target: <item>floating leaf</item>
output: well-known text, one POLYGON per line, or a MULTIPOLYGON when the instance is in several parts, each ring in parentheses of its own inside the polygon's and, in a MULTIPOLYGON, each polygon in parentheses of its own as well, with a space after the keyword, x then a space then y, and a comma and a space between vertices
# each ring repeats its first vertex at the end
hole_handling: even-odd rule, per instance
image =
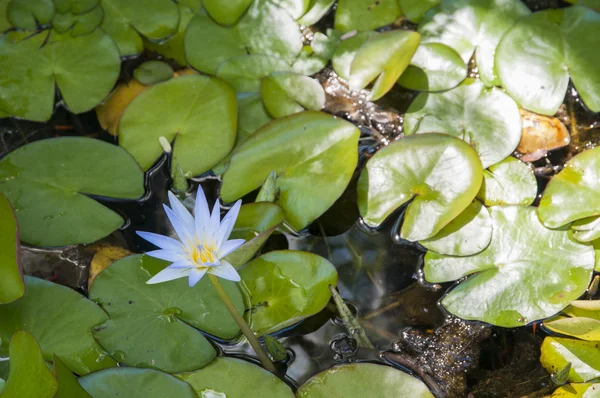
POLYGON ((321 18, 327 14, 335 2, 335 0, 314 0, 310 2, 309 10, 297 21, 302 25, 307 26, 311 26, 317 23, 321 18))
POLYGON ((549 228, 558 228, 571 222, 585 218, 600 215, 600 204, 597 200, 600 194, 600 181, 597 177, 600 166, 600 148, 594 148, 580 153, 568 161, 564 168, 552 178, 545 190, 539 205, 538 212, 541 221, 549 228))
POLYGON ((120 84, 115 88, 104 102, 96 107, 96 112, 100 126, 114 136, 118 136, 118 126, 124 110, 134 98, 138 96, 143 91, 149 88, 133 78, 129 82, 120 84))
POLYGON ((600 383, 596 384, 588 383, 573 383, 559 388, 554 391, 551 397, 554 398, 593 398, 597 397, 600 391, 600 383))
POLYGON ((64 13, 59 12, 55 14, 53 21, 53 28, 60 33, 70 30, 73 36, 84 35, 88 34, 95 30, 101 23, 104 15, 103 8, 97 5, 96 7, 82 14, 75 14, 70 12, 64 13))
POLYGON ((203 0, 203 6, 211 17, 218 23, 222 25, 234 25, 248 8, 252 2, 252 0, 230 0, 226 1, 218 0, 203 0))
POLYGON ((449 312, 464 319, 474 319, 505 327, 515 327, 554 315, 584 293, 589 282, 595 259, 592 246, 578 243, 570 238, 568 232, 548 229, 541 224, 533 207, 517 206, 496 206, 489 209, 493 220, 493 232, 491 244, 479 254, 469 257, 447 257, 429 251, 425 257, 424 275, 427 281, 436 283, 456 280, 471 274, 477 274, 460 283, 443 298, 442 304, 449 312))
POLYGON ((581 317, 573 317, 571 318, 562 318, 550 321, 551 322, 544 322, 544 326, 553 332, 568 336, 579 338, 579 339, 589 341, 600 341, 600 320, 596 319, 581 317))
POLYGON ((481 188, 477 196, 488 207, 499 205, 531 205, 537 196, 537 182, 532 170, 528 165, 512 157, 508 157, 501 162, 489 167, 489 169, 484 171, 484 177, 481 188))
POLYGON ((275 72, 262 79, 261 86, 261 95, 264 105, 269 113, 274 117, 281 117, 300 112, 304 110, 320 110, 325 104, 325 93, 321 85, 318 81, 307 76, 291 72, 275 72))
POLYGON ((44 398, 53 398, 57 390, 57 383, 52 374, 47 367, 37 342, 33 335, 24 330, 19 330, 13 334, 10 340, 9 352, 10 360, 10 374, 1 396, 7 398, 27 397, 44 398))
POLYGON ((55 354, 53 358, 54 367, 53 374, 58 384, 58 389, 54 398, 94 398, 86 392, 81 386, 73 374, 55 354))
POLYGON ((276 376, 258 366, 246 361, 234 358, 219 357, 204 368, 196 372, 177 375, 181 379, 190 384, 200 397, 256 398, 294 398, 294 394, 288 385, 276 376))
MULTIPOLYGON (((9 3, 9 0, 3 0, 1 1, 0 2, 0 33, 2 33, 11 28, 12 26, 8 19, 7 12, 8 7, 9 3)), ((0 393, 2 387, 0 385, 0 393)), ((1 382, 0 382, 1 385, 3 383, 1 382)))
POLYGON ((27 30, 36 30, 38 24, 45 25, 50 23, 55 12, 54 4, 52 0, 10 0, 6 10, 8 20, 17 28, 27 30))
POLYGON ((600 47, 600 36, 596 34, 600 29, 600 14, 585 7, 574 6, 567 8, 546 10, 537 12, 517 23, 504 37, 497 49, 496 58, 496 70, 503 86, 510 95, 525 108, 546 115, 554 115, 565 98, 570 76, 579 94, 589 109, 595 112, 600 111, 600 70, 596 67, 600 61, 600 53, 594 50, 600 47))
POLYGON ((190 385, 180 380, 173 376, 155 370, 147 369, 140 369, 124 367, 118 367, 93 373, 79 379, 79 382, 85 390, 95 398, 132 397, 157 398, 171 397, 184 398, 196 398, 196 395, 190 385))
POLYGON ((569 362, 571 363, 571 369, 569 375, 569 381, 578 382, 583 382, 600 377, 600 343, 564 338, 546 337, 543 342, 541 348, 541 356, 540 360, 545 369, 550 373, 562 368, 569 362))
POLYGON ((220 64, 217 70, 216 75, 229 83, 239 92, 256 92, 260 91, 260 82, 262 78, 273 72, 282 71, 291 71, 290 65, 283 60, 279 58, 266 55, 242 55, 229 58, 220 64))
POLYGON ((440 254, 456 256, 469 256, 480 252, 486 248, 491 241, 492 233, 492 221, 488 210, 477 201, 474 201, 461 213, 438 233, 430 239, 419 241, 420 244, 426 248, 440 254))
POLYGON ((152 85, 164 81, 168 80, 173 77, 173 71, 172 67, 168 64, 161 61, 151 60, 145 62, 139 66, 135 69, 133 74, 135 79, 145 85, 152 85))
MULTIPOLYGON (((169 263, 146 256, 136 255, 127 257, 112 264, 97 276, 90 292, 90 299, 97 301, 108 314, 110 318, 95 331, 94 335, 103 347, 121 362, 130 366, 155 368, 172 373, 194 370, 206 366, 217 354, 208 341, 197 329, 224 339, 232 339, 238 335, 239 329, 224 306, 208 278, 202 279, 197 286, 190 288, 185 278, 159 284, 145 284, 151 277, 165 267, 169 263)), ((243 313, 244 307, 242 295, 234 283, 223 281, 222 284, 238 310, 243 313)))
POLYGON ((91 243, 113 232, 123 224, 121 216, 85 195, 96 195, 115 198, 136 199, 144 194, 144 176, 134 160, 123 150, 111 144, 94 139, 79 137, 64 137, 33 142, 17 149, 0 160, 0 191, 10 200, 16 211, 22 241, 35 245, 50 246, 91 243))
POLYGON ((240 146, 256 131, 273 119, 267 112, 265 108, 260 93, 247 92, 245 93, 240 93, 237 95, 238 109, 238 129, 236 143, 236 147, 240 146))
POLYGON ((231 202, 260 187, 271 172, 275 172, 279 177, 280 196, 277 202, 286 212, 286 219, 294 229, 302 229, 322 214, 336 201, 348 185, 357 163, 357 150, 359 131, 355 126, 345 121, 323 113, 306 111, 283 118, 273 120, 254 133, 233 155, 228 169, 223 176, 221 195, 224 202, 231 202))
POLYGON ((144 40, 145 47, 163 56, 163 57, 173 59, 180 65, 184 66, 188 64, 185 53, 185 33, 190 22, 197 13, 192 9, 181 3, 177 3, 180 16, 177 32, 166 40, 158 41, 144 40))
POLYGON ((14 332, 23 329, 34 335, 41 347, 44 357, 48 360, 52 360, 54 354, 58 355, 71 370, 78 374, 86 374, 93 371, 117 365, 96 342, 92 336, 91 329, 104 322, 107 318, 106 314, 96 305, 78 293, 66 287, 25 275, 26 291, 23 297, 12 303, 0 306, 0 317, 3 321, 0 325, 0 334, 3 344, 0 348, 0 356, 6 356, 6 344, 14 332))
POLYGON ((440 0, 398 0, 398 2, 403 14, 406 18, 412 22, 417 23, 421 21, 426 12, 432 8, 440 3, 440 0))
POLYGON ((591 218, 586 218, 575 221, 571 226, 571 228, 574 232, 573 233, 573 237, 577 240, 581 242, 591 242, 595 240, 600 239, 600 217, 589 217, 591 218))
POLYGON ((516 151, 523 155, 520 159, 525 162, 532 162, 544 157, 549 151, 569 145, 570 141, 570 136, 568 131, 562 122, 557 118, 544 116, 521 109, 522 123, 523 124, 522 137, 516 151))
POLYGON ((0 37, 0 108, 15 116, 36 121, 45 121, 49 119, 53 110, 56 82, 65 103, 72 112, 81 113, 94 107, 106 97, 112 88, 119 74, 120 62, 118 51, 110 37, 97 30, 88 35, 73 37, 69 34, 59 34, 54 31, 49 35, 43 32, 26 39, 28 32, 11 32, 0 37))
POLYGON ((401 16, 401 11, 396 0, 339 0, 335 15, 335 20, 334 25, 336 30, 347 32, 353 30, 365 31, 375 29, 392 23, 401 16))
POLYGON ((520 19, 530 14, 529 9, 519 0, 442 0, 435 12, 427 13, 419 26, 419 31, 423 37, 423 42, 431 43, 432 42, 445 44, 458 52, 466 64, 474 54, 477 64, 478 72, 482 82, 488 86, 498 85, 499 81, 494 68, 494 58, 498 44, 505 33, 520 19))
POLYGON ((88 289, 90 288, 96 276, 114 262, 128 256, 134 254, 128 250, 118 246, 114 246, 103 242, 98 242, 88 248, 95 253, 94 254, 90 263, 88 281, 88 289))
POLYGON ((360 363, 337 366, 317 374, 304 383, 296 393, 296 398, 327 398, 360 397, 396 398, 400 396, 415 398, 429 398, 433 396, 422 381, 403 372, 388 366, 369 363, 360 363))
POLYGON ((307 11, 313 0, 268 0, 275 4, 288 11, 291 16, 296 20, 303 16, 307 11))
POLYGON ((481 164, 474 150, 466 143, 451 136, 439 134, 424 134, 404 138, 391 144, 377 152, 368 162, 359 179, 358 186, 358 201, 360 213, 366 223, 371 226, 378 226, 395 210, 411 200, 405 212, 401 233, 401 238, 413 241, 429 239, 434 236, 462 212, 471 203, 480 187, 482 178, 481 164))
POLYGON ((377 35, 379 33, 372 31, 362 31, 364 32, 359 32, 351 37, 341 40, 334 53, 332 59, 332 66, 337 74, 344 79, 349 80, 350 76, 352 62, 355 58, 358 51, 365 42, 372 37, 377 35))
POLYGON ((0 225, 0 256, 0 304, 4 304, 9 303, 19 298, 24 294, 25 288, 20 257, 19 233, 16 218, 10 203, 4 195, 0 194, 0 218, 2 222, 0 225))
POLYGON ((328 286, 337 284, 337 273, 335 267, 323 257, 307 252, 283 250, 270 252, 261 256, 247 264, 240 272, 242 286, 248 294, 251 306, 251 327, 257 334, 272 333, 302 320, 321 311, 329 301, 331 294, 328 286))
POLYGON ((292 69, 296 72, 305 75, 313 75, 325 68, 331 59, 340 41, 341 34, 342 33, 328 28, 327 35, 319 32, 314 33, 310 46, 305 46, 299 56, 292 65, 292 69))
POLYGON ((463 139, 473 147, 479 155, 484 168, 488 167, 501 161, 510 155, 518 145, 521 137, 521 117, 517 105, 508 95, 496 88, 486 89, 479 80, 467 79, 464 83, 453 89, 442 93, 422 93, 418 95, 408 108, 405 118, 404 127, 406 134, 415 134, 437 132, 445 133, 463 139))
POLYGON ((237 114, 235 92, 229 85, 219 79, 198 75, 180 77, 153 86, 136 97, 125 110, 119 125, 119 145, 130 153, 144 170, 148 170, 163 153, 163 149, 159 142, 159 137, 163 136, 170 142, 175 140, 173 153, 186 176, 190 177, 204 173, 226 156, 232 148, 235 140, 237 114))
POLYGON ((96 7, 100 4, 100 0, 54 0, 54 5, 57 11, 63 13, 72 12, 70 13, 79 14, 85 13, 96 7))
POLYGON ((101 24, 101 29, 110 35, 114 42, 117 46, 122 57, 130 56, 138 54, 144 50, 143 41, 138 32, 131 26, 128 17, 120 13, 120 8, 118 4, 113 4, 109 1, 103 1, 102 6, 104 13, 104 17, 101 24))
POLYGON ((292 17, 287 10, 275 4, 269 0, 255 0, 237 25, 237 28, 243 41, 251 54, 259 54, 268 55, 280 58, 291 64, 299 54, 302 49, 302 35, 298 24, 292 17))
POLYGON ((409 65, 399 78, 398 83, 403 87, 414 90, 435 92, 436 91, 442 91, 454 88, 466 78, 467 74, 467 68, 457 52, 448 46, 438 43, 424 43, 419 45, 409 65))

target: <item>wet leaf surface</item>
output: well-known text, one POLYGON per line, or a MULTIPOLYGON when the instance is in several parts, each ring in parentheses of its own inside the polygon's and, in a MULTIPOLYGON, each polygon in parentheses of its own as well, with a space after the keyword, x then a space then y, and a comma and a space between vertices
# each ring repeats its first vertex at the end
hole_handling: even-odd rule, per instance
POLYGON ((2 238, 0 241, 0 304, 5 304, 13 301, 21 297, 25 291, 20 255, 20 250, 19 234, 16 216, 9 201, 4 195, 0 194, 0 218, 2 222, 0 225, 0 235, 2 238))
POLYGON ((54 5, 52 0, 11 0, 8 4, 6 11, 8 19, 16 28, 27 30, 34 30, 37 28, 37 24, 48 24, 54 15, 55 11, 54 5))
POLYGON ((501 162, 491 166, 483 174, 484 178, 481 188, 477 196, 488 207, 500 205, 531 205, 537 196, 537 182, 532 170, 528 165, 512 157, 508 157, 501 162))
POLYGON ((569 381, 576 382, 585 382, 600 377, 600 343, 596 342, 584 341, 572 339, 555 337, 546 337, 541 348, 542 354, 540 360, 545 369, 550 373, 554 372, 564 367, 569 361, 571 364, 571 369, 569 373, 569 381))
POLYGON ((356 30, 362 31, 374 29, 390 24, 401 16, 401 11, 397 1, 391 0, 339 0, 335 15, 335 29, 345 32, 356 30))
POLYGON ((167 40, 155 41, 147 39, 144 40, 144 46, 149 49, 167 58, 172 59, 180 65, 184 66, 188 65, 185 52, 185 33, 190 22, 198 12, 181 3, 177 4, 180 16, 178 26, 176 33, 168 38, 167 40))
POLYGON ((275 72, 262 79, 261 84, 261 96, 265 107, 272 117, 281 117, 286 116, 306 110, 312 110, 317 111, 324 107, 325 101, 325 93, 322 87, 318 81, 307 76, 291 72, 275 72))

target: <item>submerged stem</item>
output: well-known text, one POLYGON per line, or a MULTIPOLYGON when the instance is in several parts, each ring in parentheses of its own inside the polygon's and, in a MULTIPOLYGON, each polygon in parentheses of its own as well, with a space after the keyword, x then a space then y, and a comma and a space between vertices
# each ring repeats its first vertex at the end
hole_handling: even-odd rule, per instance
POLYGON ((257 338, 235 306, 219 282, 217 277, 211 274, 208 274, 209 279, 216 290, 222 301, 230 313, 234 320, 245 336, 261 362, 264 368, 273 373, 276 374, 277 370, 257 338))

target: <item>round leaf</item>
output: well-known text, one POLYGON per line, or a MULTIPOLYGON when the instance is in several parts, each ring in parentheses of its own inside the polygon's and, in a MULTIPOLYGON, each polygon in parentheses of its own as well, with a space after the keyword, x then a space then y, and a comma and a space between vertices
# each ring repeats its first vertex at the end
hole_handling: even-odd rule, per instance
POLYGON ((296 393, 296 398, 329 398, 366 397, 391 398, 405 397, 418 398, 433 398, 433 396, 422 381, 392 367, 369 363, 359 363, 333 367, 314 376, 302 385, 296 393))
POLYGON ((406 18, 412 22, 417 23, 421 21, 426 12, 432 8, 440 3, 440 0, 398 0, 398 2, 403 14, 406 18))
POLYGON ((115 88, 103 103, 96 107, 96 113, 100 126, 110 134, 114 136, 118 136, 118 126, 124 110, 130 102, 148 87, 133 78, 129 82, 120 84, 115 88))
POLYGON ((19 233, 15 215, 9 201, 4 195, 0 194, 0 218, 2 222, 0 226, 0 263, 0 304, 5 304, 13 301, 21 297, 24 293, 25 289, 20 258, 20 254, 19 233))
POLYGON ((584 341, 565 338, 546 337, 542 344, 540 362, 550 374, 565 367, 570 361, 571 367, 569 374, 569 381, 578 382, 583 382, 600 377, 600 348, 597 342, 584 341))
POLYGON ((341 77, 347 80, 350 78, 351 65, 360 47, 370 38, 377 35, 379 33, 372 31, 362 31, 364 32, 359 32, 354 36, 341 40, 334 53, 332 59, 332 66, 337 74, 341 77))
POLYGON ((118 4, 113 4, 110 0, 101 2, 104 13, 104 17, 100 26, 102 30, 109 34, 117 46, 122 57, 130 56, 138 54, 143 51, 143 41, 139 34, 130 24, 129 18, 121 13, 120 8, 118 4))
POLYGON ((572 318, 561 318, 548 322, 544 322, 544 326, 553 332, 568 336, 579 338, 579 339, 589 341, 600 341, 600 320, 583 317, 574 317, 572 318))
POLYGON ((91 329, 99 325, 107 319, 106 314, 95 304, 76 292, 66 287, 33 277, 25 276, 26 291, 23 297, 12 303, 0 306, 0 337, 2 341, 0 348, 0 355, 5 357, 7 353, 6 345, 14 332, 22 329, 31 333, 39 343, 45 359, 51 361, 54 355, 58 355, 70 370, 78 374, 86 374, 93 371, 117 365, 97 343, 92 336, 91 329))
POLYGON ((84 390, 78 382, 76 377, 73 374, 55 354, 53 360, 54 365, 53 374, 58 384, 58 389, 54 398, 94 398, 84 390))
MULTIPOLYGON (((175 33, 179 20, 179 13, 175 2, 162 0, 138 0, 134 1, 126 0, 102 0, 102 8, 114 10, 105 14, 105 18, 112 19, 103 25, 103 29, 113 36, 111 26, 118 26, 118 31, 128 30, 132 28, 140 34, 152 40, 161 40, 175 33)), ((119 42, 120 36, 116 36, 115 41, 119 42)))
MULTIPOLYGON (((169 264, 147 256, 135 255, 117 261, 101 272, 95 279, 90 292, 90 299, 97 301, 108 314, 110 318, 95 331, 94 335, 103 347, 121 362, 131 366, 156 368, 171 373, 189 371, 203 367, 215 357, 216 353, 210 344, 197 329, 224 339, 231 339, 238 335, 239 329, 224 306, 208 278, 204 278, 195 287, 190 288, 185 278, 159 284, 145 284, 151 277, 169 264)), ((234 283, 223 281, 222 284, 238 310, 243 314, 244 308, 243 297, 234 283)))
POLYGON ((166 40, 158 41, 144 40, 145 47, 163 56, 163 57, 172 59, 180 65, 184 66, 188 65, 185 54, 185 33, 190 22, 197 13, 197 12, 182 3, 177 3, 180 16, 177 32, 166 40))
POLYGON ((546 115, 554 115, 565 98, 570 77, 587 107, 595 112, 600 111, 600 70, 596 67, 600 62, 600 54, 596 49, 600 47, 600 37, 597 33, 600 29, 600 13, 581 6, 574 6, 569 8, 545 10, 535 13, 520 22, 505 35, 497 50, 496 59, 496 69, 502 85, 511 96, 525 108, 546 115))
POLYGON ((156 398, 172 397, 183 398, 196 398, 196 395, 190 385, 170 375, 155 370, 120 367, 96 372, 79 379, 79 383, 83 386, 83 388, 95 398, 133 397, 156 398))
POLYGON ((190 177, 204 173, 226 156, 234 146, 237 118, 237 109, 234 89, 219 79, 197 75, 179 77, 153 86, 136 97, 125 110, 119 125, 119 144, 133 156, 144 170, 148 170, 164 152, 158 138, 163 136, 170 142, 175 141, 173 153, 186 176, 190 177))
POLYGON ((27 30, 36 30, 38 24, 43 25, 50 23, 55 12, 54 4, 52 0, 10 0, 7 7, 6 12, 8 20, 17 28, 27 30))
POLYGON ((554 391, 551 397, 554 398, 597 398, 600 394, 600 383, 593 384, 591 383, 571 383, 571 384, 560 387, 554 391))
POLYGON ((225 202, 231 202, 260 187, 271 172, 275 172, 278 176, 280 195, 277 203, 286 211, 286 219, 292 227, 298 230, 305 227, 326 211, 341 195, 349 183, 357 163, 357 148, 360 132, 355 126, 345 121, 323 113, 306 111, 283 118, 273 120, 256 131, 232 156, 230 165, 223 177, 221 196, 225 202))
POLYGON ((288 385, 272 374, 258 366, 246 361, 234 358, 222 357, 216 359, 204 368, 195 372, 182 374, 178 377, 190 384, 197 394, 201 397, 253 398, 294 398, 294 394, 288 385))
POLYGON ((493 221, 493 232, 491 244, 479 254, 469 257, 447 257, 430 252, 426 253, 424 272, 426 280, 430 282, 445 282, 459 279, 467 275, 477 273, 459 284, 444 297, 442 304, 450 312, 464 319, 474 319, 505 327, 516 327, 554 315, 584 293, 589 283, 595 260, 594 252, 591 246, 578 243, 570 238, 568 232, 546 229, 538 219, 535 208, 522 206, 495 206, 490 209, 493 221))
POLYGON ((275 72, 262 79, 261 86, 261 96, 265 106, 269 113, 274 117, 281 117, 306 110, 320 110, 325 104, 325 93, 320 83, 316 80, 300 74, 289 72, 275 72))
POLYGON ((243 287, 248 294, 251 306, 251 327, 257 334, 270 333, 283 329, 321 311, 327 304, 331 296, 329 285, 336 285, 338 276, 335 267, 328 261, 322 257, 308 252, 284 250, 270 252, 255 259, 240 270, 243 287))
POLYGON ((319 32, 314 33, 310 46, 305 46, 297 59, 293 62, 292 69, 296 72, 305 75, 312 75, 318 73, 326 67, 334 53, 339 42, 342 33, 329 28, 327 31, 327 35, 319 32))
POLYGON ((503 160, 513 152, 520 142, 521 134, 521 116, 517 105, 508 95, 496 88, 486 89, 479 80, 469 79, 457 87, 449 91, 441 93, 422 93, 418 95, 409 107, 405 116, 404 127, 406 134, 415 134, 437 132, 445 133, 463 139, 473 147, 479 155, 484 168, 488 167, 503 160))
POLYGON ((405 212, 401 235, 403 239, 414 241, 429 239, 434 236, 462 212, 471 203, 480 187, 482 178, 482 167, 475 151, 463 141, 447 135, 437 134, 424 134, 404 138, 391 144, 377 152, 368 162, 359 179, 358 186, 358 201, 360 213, 366 223, 371 226, 378 226, 395 210, 411 200, 405 212))
POLYGON ((591 242, 600 239, 600 217, 592 217, 588 218, 582 219, 576 221, 570 226, 573 231, 573 237, 577 240, 581 242, 591 242))
POLYGON ((168 64, 164 62, 152 60, 145 62, 136 68, 133 73, 135 78, 140 82, 145 85, 152 85, 164 81, 168 80, 173 77, 173 71, 172 67, 168 64))
POLYGON ((90 243, 110 234, 123 224, 123 219, 115 212, 105 207, 86 195, 95 195, 114 198, 137 199, 144 194, 144 175, 134 161, 126 152, 114 145, 94 139, 79 137, 64 137, 33 142, 17 149, 0 160, 0 190, 11 202, 16 211, 22 241, 35 245, 48 246, 60 246, 90 243))
POLYGON ((396 0, 381 0, 377 1, 369 0, 339 0, 335 15, 335 20, 334 25, 336 30, 347 32, 353 30, 365 31, 375 29, 392 23, 401 16, 401 11, 396 0))
POLYGON ((512 157, 508 157, 483 172, 484 179, 480 190, 477 196, 488 207, 499 205, 531 205, 537 196, 537 182, 532 170, 528 165, 512 157))
POLYGON ((256 92, 260 91, 260 83, 261 79, 273 72, 291 70, 290 65, 280 58, 264 55, 242 55, 229 58, 220 64, 215 75, 230 83, 238 92, 256 92))
POLYGON ((222 25, 231 25, 238 21, 238 20, 244 13, 251 4, 252 0, 230 0, 226 1, 218 0, 203 0, 203 6, 211 17, 218 23, 222 25))

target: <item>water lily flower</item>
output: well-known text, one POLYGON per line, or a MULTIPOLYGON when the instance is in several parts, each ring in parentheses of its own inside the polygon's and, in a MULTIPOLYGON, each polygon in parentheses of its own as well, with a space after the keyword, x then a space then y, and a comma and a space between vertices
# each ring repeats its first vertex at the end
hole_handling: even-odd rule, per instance
POLYGON ((172 262, 172 264, 165 268, 150 279, 145 283, 154 284, 185 277, 189 277, 189 287, 194 286, 206 273, 210 273, 221 278, 233 281, 240 281, 240 277, 235 268, 223 258, 245 243, 244 239, 236 239, 228 240, 233 228, 241 207, 241 200, 237 201, 221 222, 219 202, 217 200, 211 215, 203 189, 199 185, 197 193, 194 218, 180 201, 169 191, 169 197, 170 207, 163 205, 168 218, 177 235, 178 240, 173 238, 149 232, 137 231, 139 236, 161 249, 145 253, 153 257, 172 262))

